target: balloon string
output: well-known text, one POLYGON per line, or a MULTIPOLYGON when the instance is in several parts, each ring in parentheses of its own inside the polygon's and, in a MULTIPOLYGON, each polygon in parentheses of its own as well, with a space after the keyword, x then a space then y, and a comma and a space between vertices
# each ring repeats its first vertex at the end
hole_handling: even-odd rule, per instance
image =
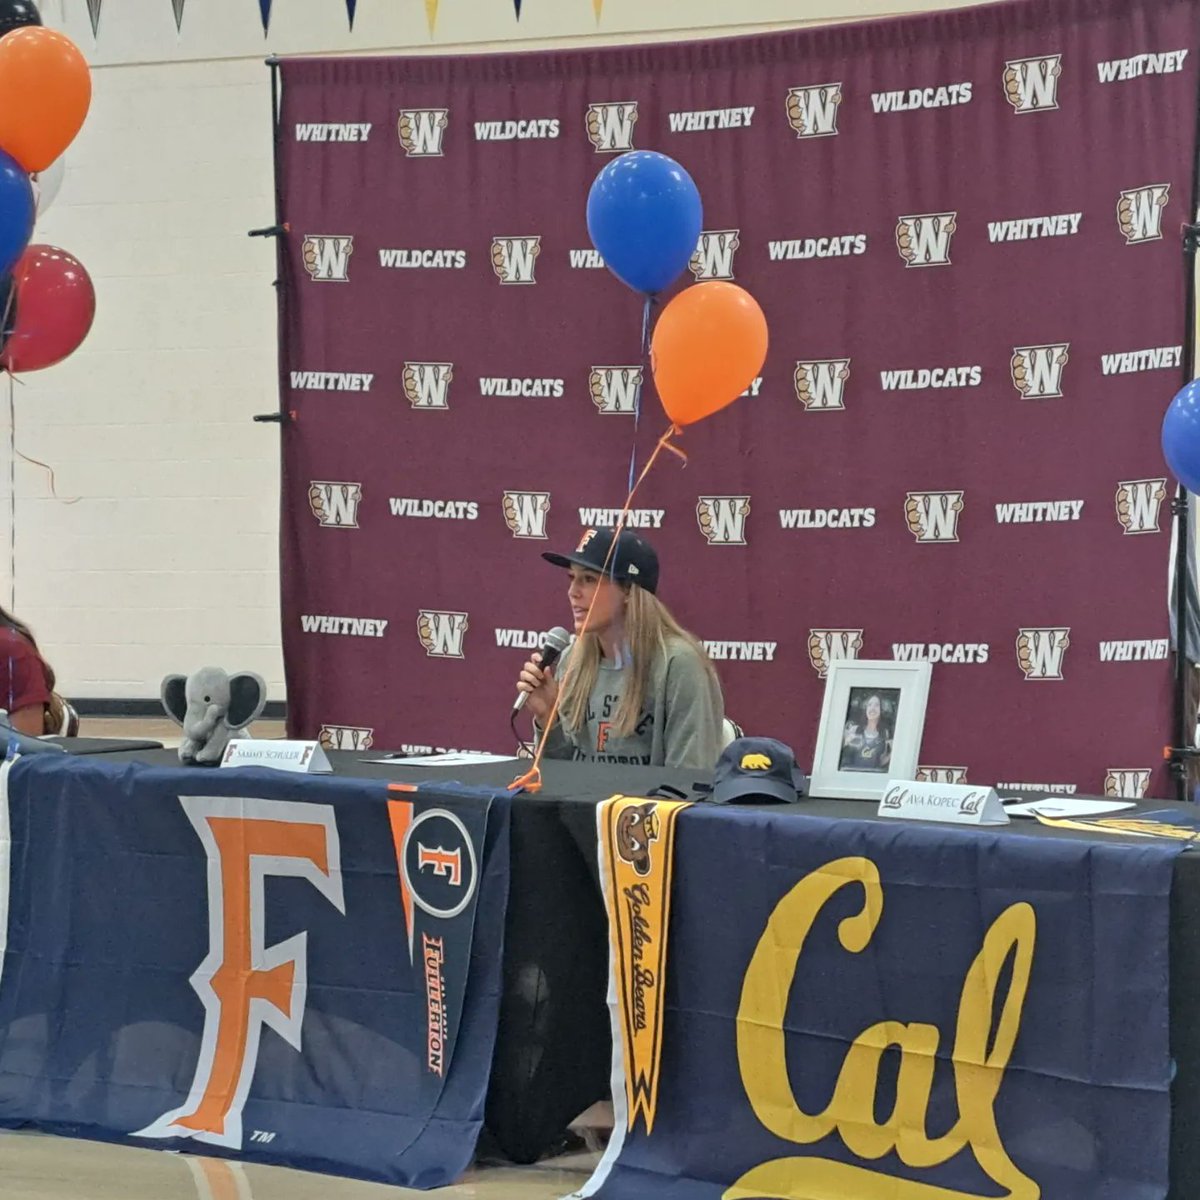
POLYGON ((12 371, 6 368, 3 373, 7 375, 9 382, 10 431, 10 450, 11 454, 10 467, 15 467, 15 459, 19 458, 46 471, 51 497, 60 503, 71 505, 79 502, 80 497, 66 498, 59 496, 57 492, 55 471, 49 464, 25 454, 17 448, 15 430, 15 405, 13 384, 24 386, 24 381, 18 379, 12 371))
MULTIPOLYGON (((662 436, 635 482, 631 485, 600 573, 602 577, 608 573, 611 561, 637 492, 663 450, 668 450, 687 462, 687 454, 671 442, 672 435, 683 432, 673 423, 662 436)), ((554 702, 542 730, 530 769, 510 784, 510 790, 522 789, 529 792, 541 791, 542 780, 540 767, 549 735, 558 716, 561 700, 576 660, 573 655, 568 662, 567 672, 557 690, 554 702)), ((593 611, 600 592, 599 586, 593 593, 582 627, 585 633, 589 627, 593 611)))
POLYGON ((654 295, 646 294, 644 302, 642 321, 641 353, 642 361, 642 383, 635 392, 634 412, 634 425, 628 477, 628 486, 631 491, 634 486, 636 467, 637 439, 640 421, 641 400, 645 378, 650 369, 649 357, 651 316, 652 307, 656 302, 654 295))

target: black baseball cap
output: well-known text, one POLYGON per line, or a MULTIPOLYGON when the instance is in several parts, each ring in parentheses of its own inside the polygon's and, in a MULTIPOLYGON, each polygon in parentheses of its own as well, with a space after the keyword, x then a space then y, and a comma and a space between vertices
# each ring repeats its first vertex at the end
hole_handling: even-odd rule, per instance
POLYGON ((731 742, 723 751, 716 766, 711 801, 720 804, 738 801, 773 800, 795 804, 807 791, 807 781, 804 773, 796 767, 794 753, 790 747, 775 739, 754 737, 743 737, 731 742))
POLYGON ((659 577, 659 561, 655 550, 645 539, 627 529, 620 533, 610 559, 609 552, 613 545, 615 530, 590 528, 585 530, 574 552, 566 555, 546 552, 541 557, 554 565, 566 568, 573 565, 607 574, 616 581, 635 583, 648 592, 656 593, 659 577), (609 564, 606 572, 605 565, 607 559, 609 564))

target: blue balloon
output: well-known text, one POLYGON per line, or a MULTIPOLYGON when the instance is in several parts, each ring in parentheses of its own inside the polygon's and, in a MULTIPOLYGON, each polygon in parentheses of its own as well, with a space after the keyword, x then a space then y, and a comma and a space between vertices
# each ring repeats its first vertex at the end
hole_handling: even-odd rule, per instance
POLYGON ((34 194, 29 176, 17 162, 5 152, 0 151, 0 276, 6 274, 16 263, 28 244, 33 231, 36 209, 34 194))
POLYGON ((1165 459, 1175 477, 1191 492, 1200 492, 1200 381, 1193 381, 1178 392, 1167 411, 1162 427, 1162 447, 1165 459))
POLYGON ((587 223, 592 242, 613 274, 635 291, 655 295, 670 285, 687 266, 697 246, 703 225, 702 206, 698 189, 687 171, 672 159, 658 152, 634 151, 621 155, 605 166, 591 187, 587 207, 587 223))

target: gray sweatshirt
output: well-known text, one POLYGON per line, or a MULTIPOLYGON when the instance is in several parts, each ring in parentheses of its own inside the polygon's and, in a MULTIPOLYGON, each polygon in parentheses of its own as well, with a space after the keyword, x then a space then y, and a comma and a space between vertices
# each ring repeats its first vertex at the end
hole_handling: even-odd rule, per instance
MULTIPOLYGON (((657 656, 651 672, 642 716, 631 736, 620 737, 613 726, 630 673, 625 666, 602 659, 583 725, 577 730, 566 729, 560 717, 547 739, 546 758, 690 768, 711 772, 723 748, 724 707, 722 693, 693 647, 678 639, 670 639, 657 656)), ((558 682, 565 680, 570 650, 553 672, 558 682)))

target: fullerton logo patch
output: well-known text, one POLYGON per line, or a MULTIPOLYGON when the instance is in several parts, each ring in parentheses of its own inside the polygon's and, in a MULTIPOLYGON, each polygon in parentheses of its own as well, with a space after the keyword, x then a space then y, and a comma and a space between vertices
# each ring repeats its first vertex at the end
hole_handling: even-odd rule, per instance
POLYGON ((699 528, 710 545, 746 545, 745 531, 746 519, 750 512, 750 496, 700 496, 698 500, 696 512, 699 528))
POLYGON ((372 748, 374 728, 337 725, 322 725, 318 737, 320 745, 326 750, 347 751, 362 751, 372 748))
POLYGON ((1116 494, 1116 516, 1126 535, 1156 534, 1161 532, 1159 524, 1161 507, 1167 493, 1167 478, 1156 478, 1120 482, 1116 494))
POLYGON ((638 409, 645 368, 635 365, 620 366, 593 366, 589 376, 589 390, 593 403, 602 415, 633 415, 638 409))
POLYGON ((938 784, 950 784, 954 785, 967 783, 968 768, 960 766, 918 766, 916 777, 917 782, 938 784))
POLYGON ((1070 644, 1068 627, 1050 628, 1024 628, 1019 630, 1016 645, 1018 663, 1027 681, 1061 681, 1063 677, 1063 659, 1070 644))
POLYGON ((1128 246, 1161 240, 1163 211, 1169 202, 1170 184, 1157 184, 1121 191, 1117 206, 1117 222, 1128 246))
POLYGON ((1111 768, 1106 772, 1104 791, 1106 797, 1136 800, 1145 799, 1152 773, 1150 769, 1111 768))
POLYGON ((429 657, 464 659, 463 644, 469 625, 468 613, 435 610, 421 610, 418 615, 417 624, 418 639, 429 657))
POLYGON ((734 279, 734 255, 740 244, 739 230, 720 230, 702 232, 696 249, 689 262, 689 269, 697 281, 734 279))
POLYGON ((898 253, 908 268, 919 268, 951 265, 951 240, 957 228, 955 212, 901 216, 898 220, 895 236, 898 253))
POLYGON ((1057 90, 1062 71, 1060 54, 1006 61, 1003 77, 1004 96, 1017 115, 1058 110, 1057 90))
POLYGON ((809 661, 820 678, 826 678, 830 664, 836 662, 857 659, 863 645, 864 629, 810 629, 808 644, 809 661))
POLYGON ((363 143, 368 140, 372 125, 355 123, 296 123, 295 128, 295 141, 300 142, 324 143, 328 142, 345 143, 363 143))
POLYGON ((308 493, 310 508, 322 527, 358 529, 357 513, 362 494, 361 484, 356 482, 312 481, 308 493))
POLYGON ((797 361, 794 376, 794 384, 797 397, 807 411, 841 411, 845 410, 844 399, 846 383, 850 376, 851 358, 797 361))
POLYGON ((353 235, 309 235, 304 238, 302 245, 302 257, 305 270, 313 281, 326 282, 348 282, 348 270, 350 257, 353 252, 353 235))
POLYGON ((1032 399, 1062 398, 1062 383, 1064 371, 1069 359, 1069 343, 1031 346, 1014 347, 1010 365, 1010 370, 1013 386, 1022 398, 1032 399))
POLYGON ((424 410, 448 410, 448 387, 453 378, 453 363, 405 362, 402 380, 405 394, 413 409, 424 410))
POLYGON ((517 491, 504 491, 502 509, 508 527, 515 538, 544 540, 548 537, 546 531, 547 517, 550 507, 550 493, 517 491))
POLYGON ((638 105, 636 101, 589 104, 585 123, 588 138, 597 153, 622 153, 634 149, 633 137, 634 127, 638 119, 638 105))
POLYGON ((497 237, 492 239, 491 259, 494 272, 503 285, 535 284, 535 265, 540 252, 540 236, 524 236, 520 237, 497 237))
POLYGON ((837 125, 838 112, 842 102, 842 82, 791 88, 787 95, 786 110, 789 123, 798 138, 811 138, 837 135, 839 131, 837 125))
POLYGON ((243 1110, 258 1061, 262 1030, 267 1026, 299 1052, 307 998, 308 964, 304 929, 284 941, 266 944, 267 894, 275 889, 270 880, 285 876, 305 881, 343 916, 346 912, 339 838, 333 806, 247 797, 184 796, 179 799, 208 859, 208 951, 189 980, 205 1012, 194 1077, 183 1105, 166 1113, 132 1136, 147 1138, 185 1138, 237 1150, 243 1146, 243 1110))
POLYGON ((448 108, 400 110, 398 118, 397 130, 400 143, 409 158, 441 157, 443 153, 443 141, 448 122, 448 108))
POLYGON ((909 529, 919 543, 958 543, 958 520, 963 508, 964 491, 945 491, 941 492, 909 492, 906 497, 905 518, 909 529))

